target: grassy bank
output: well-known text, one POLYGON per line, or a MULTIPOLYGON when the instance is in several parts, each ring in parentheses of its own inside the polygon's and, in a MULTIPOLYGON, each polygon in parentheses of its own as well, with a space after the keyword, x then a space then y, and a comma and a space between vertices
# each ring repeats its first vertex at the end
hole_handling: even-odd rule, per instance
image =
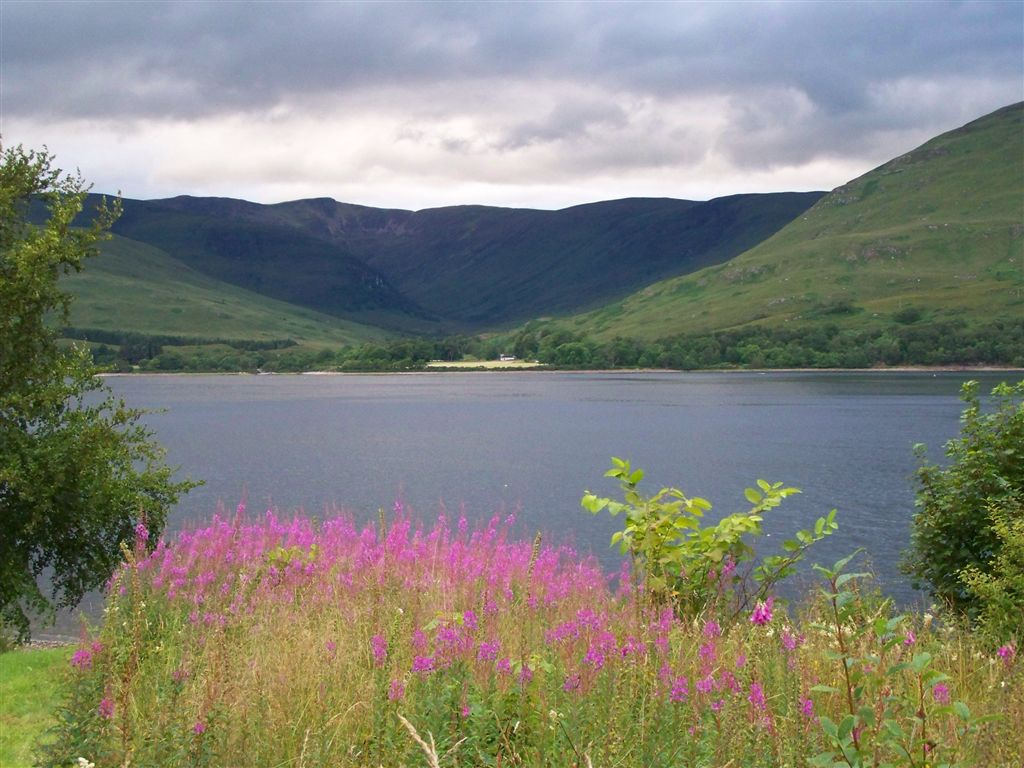
POLYGON ((321 522, 267 515, 219 520, 146 553, 143 529, 128 563, 113 582, 102 627, 75 651, 60 732, 44 765, 66 766, 83 756, 101 768, 120 765, 549 766, 791 766, 840 764, 844 749, 892 765, 1013 765, 1024 749, 1024 680, 1014 646, 986 647, 970 635, 923 616, 898 616, 887 601, 850 587, 863 580, 855 574, 827 576, 823 592, 787 610, 770 601, 746 605, 724 563, 718 609, 693 616, 652 601, 627 570, 610 575, 569 548, 508 538, 509 522, 496 517, 479 530, 444 518, 424 528, 398 508, 389 520, 360 529, 343 517, 321 522))
POLYGON ((55 723, 54 714, 61 697, 60 683, 67 670, 67 665, 73 649, 66 647, 17 649, 0 654, 0 765, 10 768, 18 768, 31 765, 32 751, 35 740, 55 723))

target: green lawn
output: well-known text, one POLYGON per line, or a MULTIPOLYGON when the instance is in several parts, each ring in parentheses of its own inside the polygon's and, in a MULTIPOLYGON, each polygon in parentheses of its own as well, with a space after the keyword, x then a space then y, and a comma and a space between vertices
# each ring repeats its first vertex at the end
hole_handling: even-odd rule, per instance
POLYGON ((54 711, 59 701, 59 682, 72 652, 70 647, 19 649, 0 654, 0 766, 7 768, 18 768, 31 765, 32 751, 35 740, 51 725, 54 711))

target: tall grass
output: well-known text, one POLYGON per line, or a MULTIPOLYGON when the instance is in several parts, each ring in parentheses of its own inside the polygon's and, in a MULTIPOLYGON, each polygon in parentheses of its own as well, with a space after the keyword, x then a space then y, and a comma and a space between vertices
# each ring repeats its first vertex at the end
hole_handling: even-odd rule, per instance
MULTIPOLYGON (((361 528, 344 516, 316 524, 305 517, 221 517, 147 553, 144 528, 112 582, 101 625, 85 636, 70 662, 66 702, 41 764, 70 767, 81 757, 95 765, 226 766, 797 766, 832 749, 827 726, 848 714, 845 675, 825 597, 808 599, 792 616, 769 603, 729 625, 704 617, 684 617, 647 599, 627 569, 611 576, 567 547, 508 538, 511 519, 494 518, 478 529, 442 516, 429 528, 415 524, 399 505, 390 520, 361 528)), ((882 633, 855 634, 853 624, 892 618, 888 602, 857 596, 855 612, 840 627, 848 655, 871 660, 884 640, 893 666, 873 698, 922 748, 910 764, 1018 765, 1023 750, 1024 694, 1020 667, 1008 646, 1000 656, 975 644, 970 636, 917 617, 898 622, 899 643, 882 633), (939 683, 925 686, 912 660, 924 654, 939 683)), ((869 669, 859 696, 872 695, 869 669)), ((898 760, 882 747, 879 759, 898 760)))

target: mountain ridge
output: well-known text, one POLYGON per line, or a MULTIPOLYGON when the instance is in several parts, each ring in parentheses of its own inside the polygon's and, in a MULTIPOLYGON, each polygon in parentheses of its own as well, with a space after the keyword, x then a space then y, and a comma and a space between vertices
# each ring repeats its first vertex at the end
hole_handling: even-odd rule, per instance
POLYGON ((777 230, 824 194, 811 192, 730 196, 702 202, 659 198, 628 198, 574 206, 557 211, 479 206, 451 206, 413 211, 371 208, 321 198, 264 205, 230 198, 179 197, 148 201, 127 200, 113 233, 157 248, 207 276, 284 301, 348 319, 416 332, 477 331, 509 325, 542 315, 593 307, 654 280, 727 260, 777 230))

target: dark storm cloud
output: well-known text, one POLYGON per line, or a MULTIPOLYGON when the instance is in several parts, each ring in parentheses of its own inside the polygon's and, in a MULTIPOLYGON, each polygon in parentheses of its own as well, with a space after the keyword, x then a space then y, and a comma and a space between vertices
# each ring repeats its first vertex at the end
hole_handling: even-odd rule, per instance
POLYGON ((34 144, 55 136, 109 168, 120 146, 118 173, 127 174, 137 158, 188 151, 191 170, 163 155, 136 179, 139 187, 174 170, 181 183, 197 183, 204 166, 220 166, 221 180, 284 176, 282 168, 308 168, 336 179, 389 177, 394 184, 466 180, 506 184, 573 184, 573 179, 655 171, 695 180, 700 174, 759 173, 831 162, 831 168, 870 167, 940 132, 1024 97, 1024 2, 482 3, 428 2, 60 2, 0 0, 0 131, 34 144), (304 158, 274 148, 285 143, 323 146, 336 136, 338 161, 328 167, 307 148, 304 158))
POLYGON ((737 89, 742 91, 787 86, 802 90, 822 111, 842 113, 865 109, 872 84, 904 77, 1020 77, 1024 13, 1022 3, 734 4, 553 4, 155 3, 11 2, 3 2, 4 110, 49 115, 144 117, 189 117, 229 110, 266 108, 298 95, 314 99, 387 84, 449 81, 454 92, 465 78, 577 80, 659 96, 737 89))

